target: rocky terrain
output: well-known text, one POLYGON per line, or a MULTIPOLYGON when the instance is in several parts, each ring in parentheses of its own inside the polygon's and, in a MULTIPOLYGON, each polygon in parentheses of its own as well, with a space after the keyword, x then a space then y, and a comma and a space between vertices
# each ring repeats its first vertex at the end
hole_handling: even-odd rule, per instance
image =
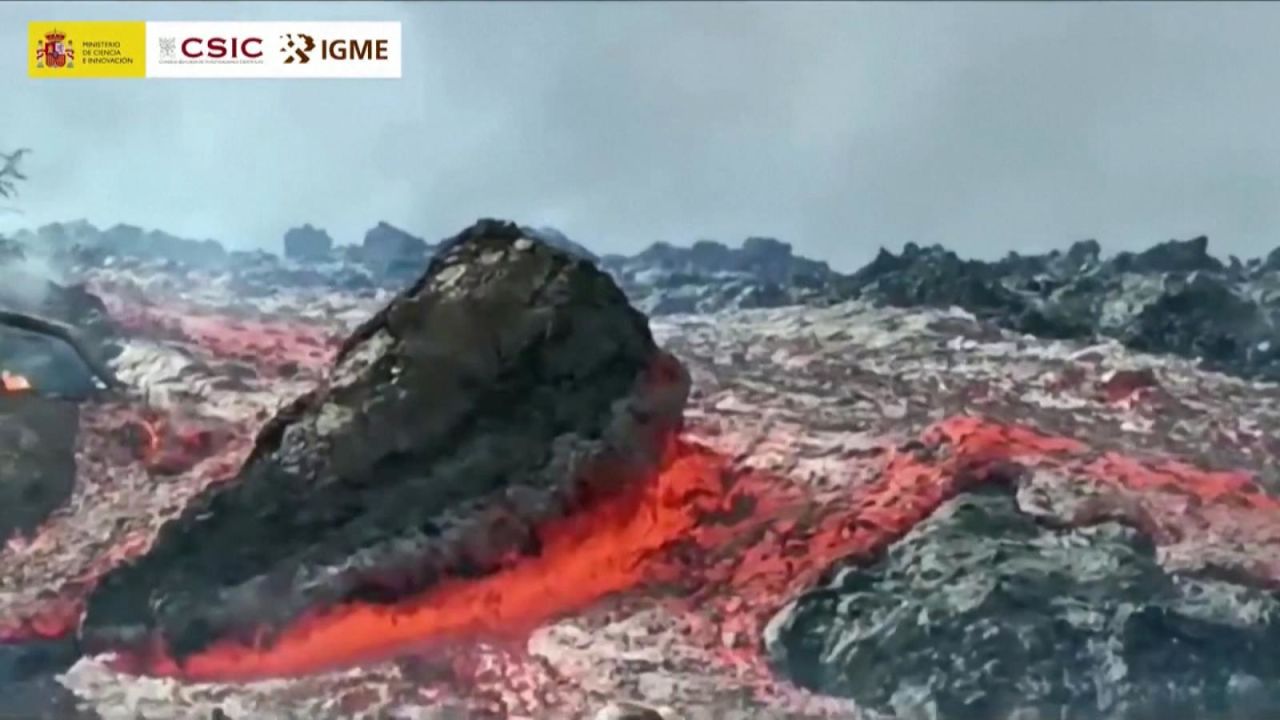
POLYGON ((587 502, 603 502, 658 472, 668 435, 678 430, 688 385, 676 362, 656 348, 643 317, 629 307, 623 295, 595 267, 522 237, 518 227, 490 222, 450 241, 452 249, 436 255, 425 275, 347 338, 324 385, 296 399, 259 432, 250 456, 235 480, 191 505, 163 530, 143 560, 107 575, 91 598, 82 630, 86 641, 109 649, 159 631, 176 655, 189 656, 230 633, 285 626, 308 612, 363 600, 387 603, 412 597, 454 575, 484 576, 541 549, 536 530, 587 502), (157 595, 167 598, 161 609, 148 604, 157 595))
MULTIPOLYGON (((1214 261, 1202 240, 1166 243, 1144 253, 1103 258, 1093 242, 1045 256, 977 264, 936 248, 909 247, 844 276, 773 241, 652 248, 632 258, 598 257, 553 231, 483 223, 439 244, 417 243, 389 226, 344 249, 312 227, 293 234, 291 257, 242 256, 230 266, 115 246, 107 233, 59 231, 88 241, 46 249, 66 271, 54 294, 78 287, 95 311, 66 321, 100 352, 126 392, 78 395, 78 431, 34 473, 56 479, 73 461, 73 486, 14 532, 0 554, 0 693, 20 717, 175 718, 931 718, 936 720, 1133 719, 1259 720, 1280 715, 1280 656, 1274 630, 1280 569, 1280 387, 1273 383, 1278 256, 1248 263, 1214 261), (629 489, 540 510, 572 476, 629 489), (447 533, 448 517, 483 528, 514 519, 510 535, 447 533), (678 434, 670 426, 688 375, 690 383, 678 434), (546 467, 601 467, 614 471, 550 473, 546 467), (504 504, 498 497, 518 484, 530 491, 504 504)), ((26 346, 23 398, 94 377, 82 364, 54 365, 26 346)), ((0 414, 0 439, 37 433, 23 415, 0 414)))
MULTIPOLYGON (((839 273, 824 263, 795 255, 789 244, 770 238, 747 238, 738 249, 705 239, 683 248, 661 241, 632 256, 598 256, 553 228, 524 228, 527 235, 595 263, 612 275, 636 308, 650 316, 801 305, 816 306, 857 299, 897 307, 958 307, 1010 330, 1047 338, 1116 339, 1139 351, 1172 354, 1201 361, 1206 368, 1270 380, 1280 380, 1280 248, 1248 261, 1215 259, 1204 236, 1160 243, 1143 252, 1105 256, 1099 242, 1075 242, 1067 250, 1032 256, 1011 255, 996 262, 965 260, 943 247, 908 244, 898 255, 882 249, 869 264, 850 274, 839 273)), ((245 297, 263 297, 278 292, 281 286, 332 288, 372 294, 377 287, 394 293, 414 280, 437 247, 383 222, 370 229, 359 244, 339 245, 322 230, 305 225, 285 233, 282 256, 263 252, 225 251, 215 242, 182 240, 161 232, 120 226, 101 231, 82 221, 16 234, 16 245, 98 266, 103 262, 150 263, 216 275, 245 297)))

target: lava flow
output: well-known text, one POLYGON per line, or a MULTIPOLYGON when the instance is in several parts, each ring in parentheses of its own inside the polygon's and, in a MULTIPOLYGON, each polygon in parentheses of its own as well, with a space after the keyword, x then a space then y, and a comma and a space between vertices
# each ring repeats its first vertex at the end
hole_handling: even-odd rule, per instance
POLYGON ((187 471, 200 462, 218 452, 230 439, 229 432, 207 420, 184 420, 155 411, 146 411, 125 426, 134 438, 134 455, 152 475, 176 475, 187 471))
POLYGON ((578 609, 605 595, 637 586, 645 579, 645 560, 690 532, 701 514, 716 507, 721 497, 715 456, 705 453, 682 452, 654 482, 597 504, 593 509, 545 526, 539 534, 541 553, 490 576, 476 580, 448 580, 420 597, 394 606, 352 604, 309 615, 254 648, 226 640, 177 664, 158 644, 147 651, 122 654, 116 666, 127 671, 200 680, 246 680, 264 677, 298 675, 391 656, 395 653, 480 635, 495 640, 519 638, 548 619, 578 609))
MULTIPOLYGON (((1009 482, 1031 467, 1046 469, 1090 488, 1109 514, 1140 525, 1162 544, 1209 536, 1280 549, 1280 502, 1260 492, 1243 473, 1210 472, 1171 462, 1157 463, 1093 451, 1077 441, 965 415, 937 424, 917 442, 890 449, 869 460, 878 468, 873 481, 821 493, 791 479, 743 469, 709 450, 684 442, 673 443, 672 463, 649 484, 541 529, 542 552, 483 579, 447 581, 418 597, 393 605, 351 604, 315 612, 250 646, 228 639, 177 662, 166 653, 162 642, 117 656, 118 670, 204 681, 237 681, 300 675, 384 659, 410 651, 464 647, 477 640, 519 642, 541 623, 585 608, 605 596, 626 591, 666 603, 701 643, 728 650, 721 656, 749 673, 767 674, 758 646, 767 619, 839 558, 870 556, 898 538, 955 494, 982 483, 1009 482), (683 595, 662 589, 683 585, 683 595)), ((1280 583, 1280 566, 1251 568, 1259 580, 1280 583)))

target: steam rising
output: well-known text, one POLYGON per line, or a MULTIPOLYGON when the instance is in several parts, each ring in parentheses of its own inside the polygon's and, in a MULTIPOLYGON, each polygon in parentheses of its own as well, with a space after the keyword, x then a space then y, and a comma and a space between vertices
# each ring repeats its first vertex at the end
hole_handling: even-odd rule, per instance
MULTIPOLYGON (((940 242, 963 254, 985 257, 1097 237, 1110 252, 1203 233, 1212 238, 1216 255, 1259 256, 1275 246, 1280 217, 1280 140, 1273 70, 1280 65, 1280 6, 1273 4, 1136 4, 612 3, 96 4, 94 19, 369 19, 402 21, 406 48, 402 81, 174 81, 62 83, 27 79, 21 51, 0 56, 0 97, 7 98, 3 139, 35 148, 22 201, 31 225, 85 217, 101 228, 123 222, 187 237, 215 237, 232 247, 279 247, 285 230, 309 221, 343 243, 355 242, 380 219, 431 240, 484 216, 517 217, 533 225, 553 225, 598 253, 635 252, 656 239, 685 243, 704 237, 735 243, 751 235, 774 235, 844 271, 870 259, 879 244, 940 242)), ((0 9, 0 38, 7 47, 23 48, 28 19, 85 18, 80 4, 5 3, 0 9)))

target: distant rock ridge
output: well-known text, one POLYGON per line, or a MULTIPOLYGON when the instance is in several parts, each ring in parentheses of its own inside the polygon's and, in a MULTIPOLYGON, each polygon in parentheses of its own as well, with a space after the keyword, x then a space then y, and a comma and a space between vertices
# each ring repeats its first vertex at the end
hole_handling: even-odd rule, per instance
POLYGON ((1137 350, 1200 359, 1206 368, 1251 377, 1280 381, 1280 270, 1271 263, 1280 253, 1274 250, 1265 261, 1223 263, 1208 253, 1208 238, 1199 236, 1186 240, 1167 240, 1139 253, 1123 252, 1103 261, 1096 241, 1076 242, 1068 251, 1029 256, 1012 254, 996 262, 965 260, 940 246, 922 247, 909 244, 899 256, 882 250, 876 259, 850 277, 844 295, 894 307, 957 306, 1003 327, 1042 337, 1083 339, 1111 337, 1137 350))
MULTIPOLYGON (((636 307, 651 316, 798 305, 824 305, 854 299, 901 307, 959 307, 1002 327, 1041 337, 1084 340, 1108 337, 1140 350, 1200 359, 1207 368, 1240 375, 1280 381, 1280 247, 1261 258, 1221 260, 1211 255, 1207 236, 1161 242, 1141 252, 1120 252, 1104 258, 1101 244, 1091 239, 1074 242, 1067 249, 1032 255, 1013 253, 994 261, 965 259, 942 246, 907 243, 898 254, 882 248, 872 260, 854 273, 840 273, 823 262, 796 255, 790 245, 774 238, 749 237, 737 248, 713 240, 699 240, 686 247, 659 241, 633 255, 597 255, 552 227, 521 227, 522 232, 608 271, 636 307)), ((215 241, 193 241, 122 225, 104 231, 80 221, 54 224, 13 236, 23 251, 69 255, 84 264, 100 264, 113 255, 120 261, 166 261, 231 273, 237 289, 249 296, 273 294, 281 287, 328 285, 354 291, 401 290, 443 249, 384 221, 369 230, 358 245, 334 244, 323 231, 305 224, 286 233, 284 258, 259 252, 226 251, 215 241)))

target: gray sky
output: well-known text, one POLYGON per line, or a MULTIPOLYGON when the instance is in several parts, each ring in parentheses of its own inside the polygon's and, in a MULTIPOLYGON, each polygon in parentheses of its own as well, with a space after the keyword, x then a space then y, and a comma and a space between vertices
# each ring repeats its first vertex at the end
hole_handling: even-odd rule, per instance
POLYGON ((519 3, 42 3, 0 2, 0 147, 31 146, 20 219, 0 215, 1 228, 85 217, 102 226, 121 221, 244 247, 277 247, 286 228, 306 221, 327 228, 339 242, 353 242, 380 219, 435 240, 487 215, 556 226, 597 252, 634 251, 657 239, 680 243, 708 237, 735 244, 750 234, 777 236, 841 269, 853 269, 882 245, 941 242, 965 254, 988 257, 1013 249, 1039 250, 1094 236, 1112 251, 1206 232, 1217 254, 1261 255, 1280 242, 1280 4, 1083 4, 519 3), (286 20, 374 19, 404 22, 403 80, 154 80, 52 81, 25 77, 27 20, 286 20))

